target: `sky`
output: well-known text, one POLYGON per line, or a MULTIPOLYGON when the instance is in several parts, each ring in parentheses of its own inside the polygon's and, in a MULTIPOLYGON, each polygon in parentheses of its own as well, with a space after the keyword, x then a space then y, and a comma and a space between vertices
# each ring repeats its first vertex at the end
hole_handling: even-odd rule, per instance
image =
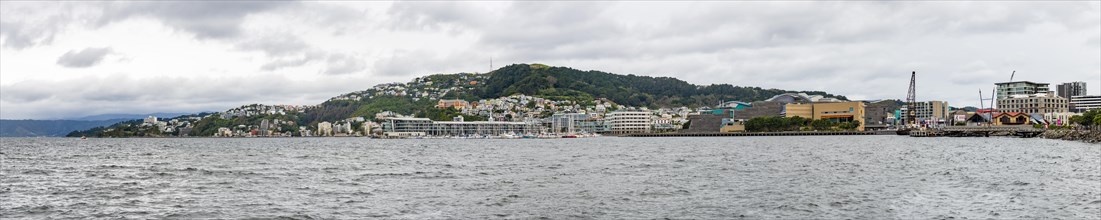
POLYGON ((69 2, 30 2, 0 1, 0 119, 59 119, 111 113, 195 112, 220 111, 250 103, 312 105, 344 93, 367 89, 381 83, 404 82, 429 74, 490 71, 490 59, 497 68, 511 63, 536 63, 623 74, 675 77, 694 84, 726 84, 795 90, 820 90, 858 100, 905 99, 911 71, 917 71, 917 100, 946 100, 953 106, 979 106, 979 90, 987 97, 996 82, 1007 81, 1014 70, 1015 79, 1051 83, 1086 81, 1089 94, 1101 94, 1101 1, 921 2, 397 2, 185 1, 69 2))

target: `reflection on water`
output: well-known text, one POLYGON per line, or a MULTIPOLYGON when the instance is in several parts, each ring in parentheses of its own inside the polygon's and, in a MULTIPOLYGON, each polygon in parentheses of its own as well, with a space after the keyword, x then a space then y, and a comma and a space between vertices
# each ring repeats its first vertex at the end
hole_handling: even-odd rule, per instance
POLYGON ((726 218, 1097 218, 1101 215, 1101 145, 1039 139, 988 138, 914 138, 891 136, 810 137, 606 138, 542 140, 382 140, 355 138, 288 139, 1 139, 0 216, 7 218, 244 218, 248 217, 335 218, 726 218))

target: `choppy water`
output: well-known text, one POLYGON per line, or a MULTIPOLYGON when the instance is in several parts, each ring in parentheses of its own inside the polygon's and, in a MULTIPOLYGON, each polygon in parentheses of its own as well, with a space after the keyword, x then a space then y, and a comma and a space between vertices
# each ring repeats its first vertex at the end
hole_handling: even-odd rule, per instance
POLYGON ((839 136, 831 137, 608 138, 543 140, 379 140, 355 138, 295 139, 1 139, 0 218, 416 218, 712 218, 877 218, 1058 218, 1081 219, 1101 218, 1101 145, 1041 139, 988 138, 914 138, 891 136, 839 136))

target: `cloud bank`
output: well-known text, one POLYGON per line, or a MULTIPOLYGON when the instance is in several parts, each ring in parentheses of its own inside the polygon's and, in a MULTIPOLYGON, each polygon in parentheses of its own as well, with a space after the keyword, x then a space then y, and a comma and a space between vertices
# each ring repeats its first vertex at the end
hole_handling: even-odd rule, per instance
POLYGON ((1010 72, 1017 70, 1017 79, 1054 83, 1087 80, 1093 94, 1101 92, 1101 2, 556 2, 33 2, 4 2, 0 6, 0 118, 62 118, 104 113, 216 111, 248 103, 289 104, 315 104, 342 93, 364 89, 378 83, 405 81, 425 74, 490 71, 489 59, 498 67, 513 63, 538 63, 627 74, 676 77, 697 84, 724 83, 796 90, 821 90, 861 99, 900 99, 905 96, 910 71, 918 71, 918 100, 948 100, 952 106, 978 105, 978 90, 989 91, 995 82, 1007 80, 1010 72))

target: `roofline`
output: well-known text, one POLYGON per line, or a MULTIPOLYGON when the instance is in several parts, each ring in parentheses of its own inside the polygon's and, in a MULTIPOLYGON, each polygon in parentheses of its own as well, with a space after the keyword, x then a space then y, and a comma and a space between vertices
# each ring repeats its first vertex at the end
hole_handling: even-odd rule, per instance
POLYGON ((1050 85, 1050 83, 1040 83, 1029 81, 1012 81, 1010 82, 1006 82, 994 83, 997 85, 1007 84, 1016 83, 1022 83, 1020 82, 1035 84, 1050 85))

